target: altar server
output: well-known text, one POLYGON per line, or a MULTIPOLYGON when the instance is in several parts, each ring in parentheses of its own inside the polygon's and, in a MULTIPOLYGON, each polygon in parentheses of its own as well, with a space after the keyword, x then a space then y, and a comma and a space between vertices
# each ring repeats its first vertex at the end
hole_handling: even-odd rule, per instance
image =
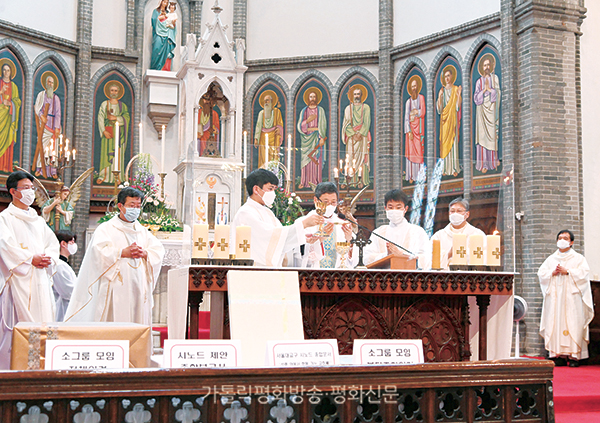
POLYGON ((148 325, 152 324, 153 291, 159 275, 165 250, 159 240, 137 221, 142 204, 143 194, 137 189, 126 187, 118 195, 118 204, 119 214, 96 228, 81 265, 78 280, 65 315, 65 322, 130 322, 148 325))
POLYGON ((57 265, 57 270, 54 276, 53 290, 56 303, 56 322, 62 322, 71 297, 72 292, 77 280, 77 276, 68 262, 68 258, 76 253, 78 249, 76 241, 76 237, 70 230, 60 230, 55 233, 60 245, 60 259, 57 265))
POLYGON ((569 366, 577 367, 580 360, 588 358, 589 330, 589 325, 594 316, 592 296, 589 274, 589 266, 584 256, 576 252, 572 247, 574 240, 574 234, 568 230, 561 230, 557 237, 557 250, 545 260, 538 271, 538 275, 543 296, 543 302, 540 325, 540 335, 544 338, 545 346, 550 358, 558 358, 557 365, 564 364, 564 358, 568 360, 569 366))
POLYGON ((35 199, 35 189, 32 175, 22 171, 17 171, 9 175, 6 182, 7 189, 12 197, 12 201, 6 209, 0 213, 0 369, 9 369, 13 326, 19 322, 54 322, 55 304, 52 289, 52 277, 59 258, 59 243, 51 229, 47 225, 44 219, 37 214, 35 210, 29 207, 35 199))
POLYGON ((305 243, 304 229, 324 222, 324 217, 316 215, 308 216, 297 220, 293 225, 284 227, 271 210, 276 195, 275 191, 279 182, 277 176, 268 170, 260 168, 255 170, 249 174, 246 180, 246 188, 249 196, 247 201, 237 212, 232 222, 230 238, 231 244, 235 246, 236 226, 251 226, 250 252, 255 266, 274 267, 282 267, 284 254, 305 243))
MULTIPOLYGON (((377 228, 374 232, 405 248, 417 257, 417 266, 421 269, 431 269, 431 246, 427 234, 420 226, 409 223, 405 218, 405 214, 408 209, 409 198, 402 190, 396 189, 386 193, 384 197, 386 216, 390 221, 390 225, 383 225, 377 228)), ((365 264, 369 264, 377 261, 391 254, 398 256, 410 256, 405 251, 373 234, 370 236, 371 242, 364 250, 365 264)))
MULTIPOLYGON (((305 233, 307 241, 305 248, 302 267, 319 268, 337 268, 341 266, 342 261, 347 268, 354 268, 358 259, 358 253, 349 248, 347 253, 342 257, 337 251, 337 242, 349 242, 352 238, 352 228, 351 223, 339 218, 336 212, 338 201, 338 193, 337 186, 332 182, 321 182, 315 188, 314 198, 315 204, 320 203, 326 207, 324 214, 325 224, 324 228, 325 235, 321 236, 315 236, 319 228, 315 226, 305 229, 305 233)), ((318 211, 314 210, 307 215, 309 216, 316 215, 318 211)))
MULTIPOLYGON (((514 295, 491 295, 487 313, 488 318, 487 327, 487 360, 510 358, 512 338, 514 295)), ((453 234, 478 235, 484 236, 484 257, 485 255, 485 233, 467 222, 470 215, 470 206, 468 200, 459 197, 449 203, 449 224, 434 234, 430 240, 440 240, 441 267, 448 271, 452 253, 453 234)), ((479 359, 479 309, 475 296, 468 297, 470 318, 469 339, 470 337, 471 360, 475 361, 479 359)))

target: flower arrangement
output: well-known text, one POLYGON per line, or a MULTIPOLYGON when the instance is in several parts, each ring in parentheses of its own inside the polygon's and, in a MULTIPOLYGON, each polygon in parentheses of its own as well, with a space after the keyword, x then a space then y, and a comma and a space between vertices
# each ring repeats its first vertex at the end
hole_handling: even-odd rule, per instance
MULTIPOLYGON (((155 183, 155 177, 152 171, 152 166, 150 156, 146 154, 140 154, 138 161, 138 166, 137 173, 121 185, 120 188, 129 187, 135 188, 141 191, 144 196, 141 212, 138 220, 142 225, 154 228, 159 225, 158 231, 173 232, 178 232, 183 231, 183 227, 180 221, 173 216, 172 204, 166 201, 160 195, 160 189, 159 184, 155 183)), ((105 213, 107 214, 100 219, 99 223, 106 221, 118 214, 118 210, 105 213)))
POLYGON ((279 187, 275 189, 276 197, 271 209, 275 215, 282 224, 284 226, 292 225, 296 219, 304 214, 298 196, 294 193, 289 194, 282 188, 279 187))

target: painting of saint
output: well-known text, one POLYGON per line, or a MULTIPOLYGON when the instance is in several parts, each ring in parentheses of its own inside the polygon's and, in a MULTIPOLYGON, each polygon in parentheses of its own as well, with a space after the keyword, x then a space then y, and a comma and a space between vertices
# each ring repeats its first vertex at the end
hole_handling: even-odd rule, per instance
POLYGON ((462 99, 462 85, 457 85, 459 82, 458 64, 452 59, 448 57, 444 62, 440 76, 440 83, 436 98, 436 109, 438 116, 436 120, 439 143, 439 156, 444 162, 442 175, 457 177, 461 171, 460 159, 461 155, 460 141, 461 137, 462 99))
POLYGON ((320 105, 323 99, 323 93, 319 87, 314 85, 305 89, 303 93, 299 91, 298 101, 302 97, 304 106, 299 114, 297 124, 299 150, 300 152, 300 182, 297 188, 311 188, 311 184, 316 185, 324 180, 322 176, 324 164, 327 158, 327 152, 326 143, 328 136, 328 124, 326 110, 320 105))
POLYGON ((475 130, 474 139, 476 155, 475 169, 484 174, 490 171, 495 171, 500 164, 499 151, 500 129, 500 110, 501 94, 500 79, 496 72, 496 58, 494 54, 482 51, 476 61, 479 78, 475 81, 473 98, 475 113, 475 130))
POLYGON ((65 81, 58 69, 50 62, 36 70, 34 93, 37 92, 34 105, 34 116, 35 128, 33 132, 32 161, 31 171, 36 177, 51 178, 57 178, 57 169, 52 166, 47 166, 44 157, 46 151, 51 151, 59 146, 59 138, 63 131, 64 117, 65 81))
POLYGON ((218 112, 218 107, 214 106, 213 103, 209 97, 205 95, 201 98, 200 103, 201 107, 198 114, 198 130, 197 139, 199 156, 203 156, 209 139, 213 134, 216 141, 216 150, 219 151, 219 144, 218 144, 220 129, 220 118, 218 112))
POLYGON ((416 180, 420 170, 424 164, 425 148, 426 137, 425 136, 426 126, 425 122, 426 112, 426 102, 423 93, 423 77, 416 67, 409 75, 406 87, 406 91, 408 95, 404 104, 404 120, 403 125, 405 158, 404 179, 410 183, 412 183, 416 180))
POLYGON ((94 151, 95 156, 94 166, 97 172, 95 184, 114 184, 112 170, 120 170, 120 177, 123 181, 125 167, 126 167, 131 157, 131 116, 133 112, 131 107, 133 103, 132 90, 129 84, 120 74, 112 72, 98 85, 96 92, 95 106, 97 111, 96 116, 95 144, 94 151), (115 156, 116 146, 118 150, 117 158, 115 156), (118 142, 114 141, 118 132, 118 142))
POLYGON ((172 66, 172 60, 174 56, 174 51, 176 44, 176 22, 177 18, 176 11, 176 2, 169 2, 169 0, 159 0, 158 7, 152 13, 151 21, 152 31, 152 48, 150 69, 170 71, 172 66))
POLYGON ((280 149, 284 135, 284 112, 280 103, 280 98, 283 98, 283 93, 272 84, 267 84, 267 86, 257 94, 254 103, 255 117, 255 128, 253 136, 253 144, 258 156, 258 167, 263 167, 266 162, 274 161, 279 162, 280 149))
POLYGON ((360 189, 371 184, 371 157, 373 153, 375 126, 373 120, 373 100, 367 101, 372 90, 368 89, 364 80, 359 83, 349 84, 348 90, 342 90, 341 96, 347 97, 348 101, 341 104, 344 108, 340 138, 344 146, 345 156, 341 156, 342 152, 340 147, 340 158, 345 161, 344 169, 350 177, 350 186, 360 189))
POLYGON ((16 56, 8 57, 12 55, 5 50, 0 57, 0 172, 10 173, 13 172, 13 165, 14 161, 20 162, 20 152, 16 148, 21 138, 21 102, 19 86, 23 85, 21 65, 17 68, 16 56))

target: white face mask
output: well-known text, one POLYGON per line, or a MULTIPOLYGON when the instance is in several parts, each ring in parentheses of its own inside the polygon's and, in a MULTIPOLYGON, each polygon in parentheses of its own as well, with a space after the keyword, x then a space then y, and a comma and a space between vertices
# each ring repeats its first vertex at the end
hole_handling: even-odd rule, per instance
POLYGON ((337 207, 336 205, 327 205, 326 208, 324 215, 324 217, 328 218, 333 216, 337 207))
POLYGON ((386 216, 391 223, 396 225, 402 223, 403 219, 404 221, 405 211, 403 210, 386 210, 386 216))
POLYGON ((559 239, 557 242, 557 247, 560 249, 566 249, 570 247, 570 242, 564 239, 559 239))
POLYGON ((21 190, 20 192, 22 196, 20 200, 25 205, 29 206, 34 203, 35 197, 35 191, 32 189, 21 190))
POLYGON ((266 191, 262 197, 262 199, 264 203, 267 207, 271 208, 275 200, 276 196, 276 195, 275 191, 266 191))
POLYGON ((78 245, 75 243, 71 243, 67 244, 67 249, 70 255, 75 255, 78 250, 78 245))
POLYGON ((461 225, 465 220, 465 216, 463 214, 457 213, 453 213, 449 215, 449 220, 452 225, 457 226, 461 225))

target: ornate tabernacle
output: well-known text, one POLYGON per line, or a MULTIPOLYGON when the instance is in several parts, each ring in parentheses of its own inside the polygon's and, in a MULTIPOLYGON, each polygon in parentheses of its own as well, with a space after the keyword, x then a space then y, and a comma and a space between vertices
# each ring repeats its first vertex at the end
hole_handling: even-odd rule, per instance
MULTIPOLYGON (((476 296, 479 309, 479 358, 485 361, 487 352, 487 310, 490 295, 507 295, 512 294, 514 275, 510 273, 472 272, 441 272, 378 270, 330 269, 291 269, 299 272, 305 339, 334 338, 338 340, 340 354, 352 354, 353 339, 422 339, 426 361, 430 362, 470 360, 469 323, 467 296, 476 296)), ((226 267, 192 266, 189 270, 189 285, 190 331, 192 338, 197 332, 197 318, 199 305, 202 301, 204 291, 211 291, 211 338, 229 338, 229 326, 226 297, 228 271, 242 268, 226 267)), ((266 269, 252 267, 242 269, 249 271, 266 269)))

